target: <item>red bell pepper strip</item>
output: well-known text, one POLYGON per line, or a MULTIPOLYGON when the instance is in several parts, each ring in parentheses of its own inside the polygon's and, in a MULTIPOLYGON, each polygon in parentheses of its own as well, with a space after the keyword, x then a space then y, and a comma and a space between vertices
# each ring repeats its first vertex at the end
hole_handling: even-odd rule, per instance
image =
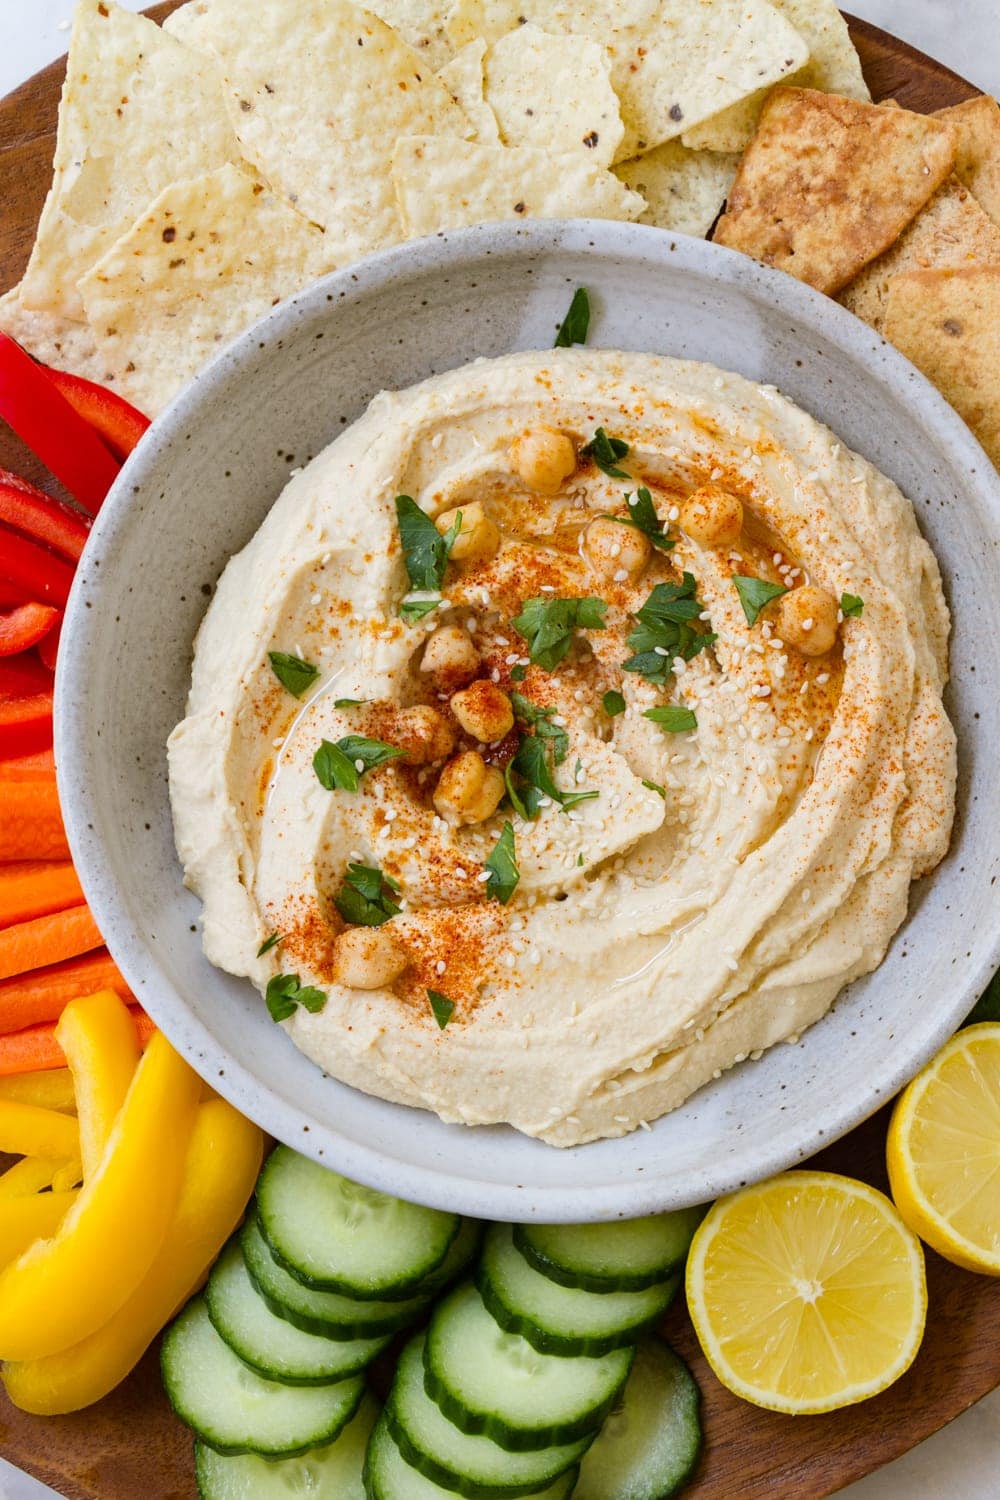
POLYGON ((53 549, 61 555, 74 561, 79 560, 89 535, 90 519, 62 502, 46 495, 7 471, 0 469, 0 521, 53 549))
POLYGON ((60 610, 52 608, 52 604, 20 604, 8 614, 0 614, 0 656, 15 656, 18 651, 28 651, 46 636, 63 614, 60 610))
POLYGON ((53 695, 50 691, 29 696, 0 700, 0 758, 26 756, 47 748, 52 744, 53 734, 52 716, 53 695))
POLYGON ((96 513, 119 472, 119 464, 91 426, 70 404, 45 373, 14 340, 0 331, 0 414, 86 510, 96 513))
POLYGON ((0 701, 26 697, 51 691, 53 684, 52 672, 44 666, 35 653, 26 653, 0 660, 0 701))
POLYGON ((116 393, 104 386, 47 366, 42 366, 47 376, 79 414, 96 430, 115 456, 124 462, 150 425, 150 419, 116 393))
POLYGON ((75 569, 53 553, 0 524, 0 580, 6 580, 16 588, 24 589, 29 599, 62 607, 66 605, 75 569))
POLYGON ((62 613, 59 613, 56 621, 47 634, 38 642, 37 653, 43 664, 50 672, 55 672, 58 651, 64 617, 62 613))

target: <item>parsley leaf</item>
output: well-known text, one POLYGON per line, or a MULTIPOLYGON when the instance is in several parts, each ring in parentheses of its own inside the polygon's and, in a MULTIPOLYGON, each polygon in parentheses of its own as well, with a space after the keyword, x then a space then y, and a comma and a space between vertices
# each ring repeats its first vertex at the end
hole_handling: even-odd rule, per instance
POLYGON ((596 799, 600 794, 598 790, 591 790, 583 792, 574 792, 562 793, 560 799, 563 811, 567 812, 580 803, 596 799))
POLYGON ((438 1026, 442 1031, 448 1024, 455 1009, 455 1002, 434 989, 428 989, 427 994, 431 1009, 438 1026))
POLYGON ((732 581, 739 597, 748 623, 751 627, 755 624, 760 613, 771 601, 787 593, 788 589, 784 586, 770 583, 765 580, 750 576, 734 575, 732 581))
POLYGON ((342 708, 355 706, 359 706, 369 700, 362 700, 351 698, 339 698, 334 701, 334 708, 342 708))
POLYGON ((861 617, 864 607, 864 602, 860 597, 847 593, 843 593, 840 602, 840 609, 844 618, 854 618, 861 617))
POLYGON ((701 614, 702 606, 696 595, 696 579, 686 571, 680 584, 662 583, 655 586, 646 602, 636 614, 636 627, 628 637, 627 644, 635 654, 622 665, 624 670, 640 674, 649 681, 665 687, 673 671, 672 662, 677 655, 687 662, 717 638, 710 632, 698 633, 692 624, 701 614))
POLYGON ((625 499, 630 513, 626 516, 606 515, 606 518, 631 527, 645 535, 656 548, 666 551, 674 548, 676 542, 667 536, 664 524, 656 512, 652 496, 648 488, 641 486, 634 495, 627 493, 625 499))
POLYGON ((551 740, 555 766, 562 764, 568 752, 569 738, 564 728, 551 721, 556 712, 555 708, 543 708, 535 704, 520 693, 515 691, 510 696, 513 709, 517 718, 530 726, 538 737, 551 740))
POLYGON ((399 615, 407 623, 413 623, 421 619, 440 606, 443 601, 440 594, 427 595, 415 593, 404 598, 400 606, 399 615))
POLYGON ((568 653, 575 628, 605 629, 604 615, 608 606, 605 601, 592 596, 583 598, 535 597, 522 601, 521 612, 511 623, 519 635, 529 643, 530 661, 548 671, 553 671, 568 653))
POLYGON ((358 790, 362 774, 393 759, 405 755, 405 751, 381 741, 358 735, 348 735, 334 743, 324 739, 313 758, 313 768, 321 784, 328 790, 340 789, 353 792, 358 790))
POLYGON ((268 938, 263 941, 257 951, 257 958, 261 957, 265 955, 283 941, 285 935, 280 933, 272 933, 268 938))
POLYGON ((623 695, 615 690, 609 690, 603 695, 602 705, 606 714, 610 717, 615 717, 624 713, 626 709, 626 701, 623 695))
POLYGON ((555 712, 551 709, 544 710, 515 694, 511 699, 520 699, 521 705, 538 717, 531 719, 518 704, 514 704, 518 716, 534 724, 535 732, 523 738, 513 759, 505 771, 505 783, 514 811, 529 822, 537 817, 543 796, 559 804, 565 812, 583 801, 593 800, 599 795, 599 791, 563 792, 557 785, 550 769, 545 741, 551 741, 554 765, 564 762, 568 749, 568 737, 560 727, 550 724, 548 716, 555 712), (521 787, 515 777, 525 784, 521 787))
POLYGON ((527 669, 523 664, 519 663, 511 668, 510 677, 511 682, 523 682, 527 674, 527 669))
POLYGON ((666 798, 666 791, 664 787, 648 779, 642 779, 642 785, 658 794, 665 800, 666 798))
POLYGON ((311 986, 303 987, 297 974, 275 975, 268 983, 265 995, 266 1005, 273 1020, 277 1022, 289 1018, 300 1005, 311 1013, 317 1013, 325 1007, 327 996, 319 989, 311 986))
POLYGON ((398 914, 401 908, 392 898, 399 890, 398 884, 378 869, 355 862, 350 862, 342 885, 333 897, 334 904, 343 919, 353 925, 380 926, 398 914))
POLYGON ((505 769, 504 776, 507 794, 514 810, 524 821, 533 821, 538 815, 541 794, 537 788, 527 784, 519 788, 516 781, 513 763, 509 763, 505 769))
POLYGON ((644 711, 643 716, 659 726, 667 733, 678 733, 692 730, 697 727, 696 714, 689 708, 677 705, 664 705, 644 711))
POLYGON ((585 344, 588 334, 591 310, 588 291, 585 287, 579 287, 575 291, 566 315, 557 332, 553 347, 558 348, 569 347, 575 344, 585 344))
POLYGON ((617 466, 617 460, 625 457, 629 451, 629 445, 624 440, 609 436, 603 427, 598 427, 595 431, 593 438, 580 449, 581 456, 592 457, 596 465, 609 477, 627 480, 630 476, 627 472, 617 466))
POLYGON ((320 669, 298 656, 280 652, 268 652, 268 659, 275 675, 285 688, 297 698, 301 696, 320 674, 320 669))
MULTIPOLYGON (((525 781, 543 795, 557 802, 561 800, 561 793, 556 785, 549 767, 544 743, 542 739, 535 735, 528 735, 523 738, 510 767, 525 781)), ((537 804, 531 816, 537 815, 537 804)))
POLYGON ((441 587, 449 555, 461 528, 461 512, 457 514, 454 524, 442 535, 434 523, 409 495, 397 495, 395 502, 398 527, 405 565, 412 590, 422 592, 438 592, 441 587))
POLYGON ((489 872, 489 878, 486 883, 486 894, 505 905, 510 901, 520 879, 520 874, 515 857, 515 840, 512 824, 506 820, 499 838, 484 866, 489 872))

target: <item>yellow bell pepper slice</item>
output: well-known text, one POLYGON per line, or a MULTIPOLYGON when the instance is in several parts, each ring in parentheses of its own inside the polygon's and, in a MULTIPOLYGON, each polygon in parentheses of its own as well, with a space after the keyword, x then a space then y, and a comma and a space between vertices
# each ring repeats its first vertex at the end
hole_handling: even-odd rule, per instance
POLYGON ((66 1159, 79 1155, 79 1134, 77 1122, 73 1117, 34 1105, 12 1100, 0 1100, 0 1152, 19 1155, 66 1159))
POLYGON ((83 1169, 79 1156, 77 1158, 62 1165, 59 1171, 53 1177, 51 1189, 55 1192, 69 1191, 80 1186, 83 1181, 83 1169))
POLYGON ((55 1068, 46 1070, 0 1077, 0 1099, 10 1099, 64 1112, 75 1113, 76 1107, 72 1076, 68 1068, 55 1068))
POLYGON ((55 1037, 65 1054, 74 1082, 80 1138, 80 1152, 85 1180, 96 1171, 139 1062, 140 1052, 134 1025, 127 1008, 115 991, 105 990, 75 999, 66 1006, 56 1026, 55 1037))
POLYGON ((52 1186, 55 1179, 63 1174, 64 1170, 73 1164, 68 1161, 56 1158, 26 1157, 0 1175, 0 1202, 13 1198, 18 1198, 38 1193, 52 1186))
POLYGON ((86 1183, 55 1236, 34 1245, 0 1275, 0 1360, 37 1359, 70 1347, 100 1328, 132 1295, 146 1275, 161 1246, 175 1211, 200 1088, 199 1079, 159 1032, 150 1041, 114 1127, 101 1164, 86 1183))
POLYGON ((79 1194, 73 1192, 61 1193, 37 1193, 9 1199, 0 1203, 0 1269, 21 1255, 38 1240, 47 1238, 57 1231, 66 1214, 76 1201, 79 1194))
POLYGON ((185 1163, 185 1176, 174 1218, 160 1252, 137 1291, 101 1329, 66 1351, 41 1359, 7 1364, 2 1377, 12 1402, 23 1410, 40 1415, 66 1414, 98 1401, 126 1377, 161 1328, 200 1283, 205 1272, 237 1223, 253 1190, 262 1160, 263 1137, 259 1129, 221 1099, 200 1104, 185 1163))

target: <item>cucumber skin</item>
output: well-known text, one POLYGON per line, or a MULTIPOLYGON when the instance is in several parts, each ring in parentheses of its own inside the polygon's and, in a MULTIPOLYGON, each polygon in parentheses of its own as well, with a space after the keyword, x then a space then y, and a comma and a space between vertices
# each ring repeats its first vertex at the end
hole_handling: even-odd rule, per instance
MULTIPOLYGON (((369 1445, 369 1453, 366 1457, 363 1475, 363 1480, 367 1500, 400 1500, 400 1497, 384 1494, 378 1487, 371 1469, 370 1455, 371 1451, 371 1439, 369 1445)), ((567 1498, 571 1497, 578 1475, 579 1470, 578 1465, 573 1465, 564 1475, 567 1487, 564 1493, 567 1498)), ((486 1500, 497 1500, 501 1493, 507 1493, 494 1490, 485 1491, 486 1500)), ((388 1424, 384 1411, 379 1420, 388 1424)), ((529 1495, 540 1493, 536 1490, 524 1492, 529 1495)), ((405 1452, 396 1440, 401 1453, 405 1457, 405 1452)), ((416 1468, 414 1464, 410 1463, 410 1468, 416 1468)), ((375 1437, 375 1428, 371 1437, 375 1437)))
POLYGON ((509 1452, 528 1452, 565 1444, 587 1437, 594 1438, 619 1396, 629 1375, 634 1357, 634 1349, 621 1381, 605 1402, 574 1423, 568 1422, 528 1431, 512 1427, 493 1414, 472 1412, 446 1386, 433 1368, 429 1333, 424 1351, 424 1384, 426 1392, 435 1402, 446 1418, 462 1431, 470 1435, 487 1437, 509 1452))
POLYGON ((456 1216, 454 1228, 441 1256, 432 1266, 424 1268, 418 1276, 405 1282, 376 1290, 360 1289, 346 1282, 329 1278, 319 1278, 311 1277, 289 1262, 277 1247, 269 1234, 265 1220, 261 1215, 259 1222, 261 1233, 274 1259, 278 1265, 303 1286, 315 1291, 330 1291, 361 1301, 404 1301, 420 1294, 421 1287, 439 1270, 460 1230, 462 1220, 456 1216))
MULTIPOLYGON (((211 1305, 207 1302, 209 1318, 220 1337, 247 1368, 263 1379, 288 1387, 311 1388, 338 1384, 363 1372, 381 1354, 391 1341, 391 1335, 384 1335, 381 1349, 371 1356, 360 1360, 354 1367, 346 1369, 334 1376, 313 1376, 301 1377, 283 1373, 279 1374, 249 1358, 242 1348, 238 1348, 213 1315, 211 1305)), ((324 1446, 317 1443, 309 1446, 314 1447, 324 1446)), ((226 1451, 218 1448, 218 1452, 226 1451)))
POLYGON ((566 1356, 586 1355, 595 1357, 629 1345, 634 1345, 643 1333, 654 1327, 672 1301, 680 1284, 679 1277, 673 1284, 671 1295, 664 1304, 646 1319, 626 1329, 603 1335, 580 1337, 554 1334, 541 1328, 521 1314, 509 1309, 498 1294, 481 1261, 475 1273, 476 1285, 489 1312, 504 1330, 521 1336, 541 1353, 566 1356))
POLYGON ((569 1271, 552 1260, 530 1242, 525 1232, 531 1226, 515 1224, 512 1237, 515 1248, 534 1269, 556 1283, 573 1290, 585 1290, 597 1293, 646 1290, 674 1274, 685 1263, 686 1251, 668 1265, 655 1271, 630 1275, 625 1273, 609 1278, 604 1278, 585 1272, 569 1271))
MULTIPOLYGON (((461 1496, 466 1500, 517 1500, 521 1497, 539 1493, 537 1482, 493 1487, 481 1484, 456 1473, 425 1453, 413 1443, 396 1416, 393 1398, 391 1393, 382 1414, 404 1459, 410 1466, 441 1487, 461 1496)), ((577 1467, 581 1453, 569 1467, 577 1467)), ((552 1485, 559 1476, 554 1476, 547 1482, 552 1485)))

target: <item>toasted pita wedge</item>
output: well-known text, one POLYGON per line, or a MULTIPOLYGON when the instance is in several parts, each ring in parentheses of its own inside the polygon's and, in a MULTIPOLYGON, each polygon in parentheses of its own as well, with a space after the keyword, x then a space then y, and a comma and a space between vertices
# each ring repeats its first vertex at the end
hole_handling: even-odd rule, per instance
POLYGON ((1000 225, 1000 105, 989 94, 981 96, 937 112, 936 117, 952 125, 957 133, 956 174, 971 191, 981 206, 996 223, 1000 225))
POLYGON ((970 191, 952 174, 889 250, 872 262, 840 293, 840 302, 878 331, 883 329, 886 300, 892 277, 906 271, 967 267, 971 265, 1000 264, 1000 229, 982 209, 970 191))
POLYGON ((969 425, 995 465, 1000 466, 1000 265, 964 269, 906 272, 893 278, 888 291, 885 315, 885 335, 933 382, 969 425))
POLYGON ((826 294, 835 294, 896 239, 941 184, 954 165, 954 132, 943 122, 902 109, 890 109, 812 90, 777 88, 764 107, 756 134, 745 152, 723 216, 715 230, 714 240, 788 272, 826 294))

